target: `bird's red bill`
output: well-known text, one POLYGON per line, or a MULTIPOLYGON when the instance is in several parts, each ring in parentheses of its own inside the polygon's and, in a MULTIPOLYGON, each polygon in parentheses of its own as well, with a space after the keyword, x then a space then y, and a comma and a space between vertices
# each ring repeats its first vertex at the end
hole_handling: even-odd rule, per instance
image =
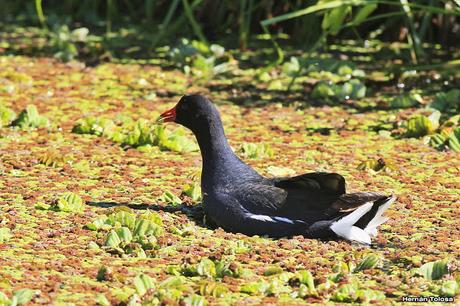
POLYGON ((174 122, 176 118, 176 107, 173 107, 173 108, 161 114, 159 118, 159 121, 164 122, 174 122))

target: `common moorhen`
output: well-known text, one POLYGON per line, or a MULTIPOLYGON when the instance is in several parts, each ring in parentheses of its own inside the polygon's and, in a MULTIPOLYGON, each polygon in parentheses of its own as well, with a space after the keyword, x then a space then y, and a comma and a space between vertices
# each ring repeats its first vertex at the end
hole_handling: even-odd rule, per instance
POLYGON ((296 235, 302 235, 308 238, 326 238, 340 237, 353 241, 370 244, 372 236, 376 235, 378 226, 387 220, 382 214, 396 198, 372 192, 345 193, 345 179, 337 173, 314 172, 292 177, 265 178, 241 160, 232 150, 226 138, 219 113, 213 103, 203 95, 184 95, 173 109, 163 112, 158 121, 167 122, 176 122, 190 129, 196 137, 202 154, 202 170, 201 183, 204 209, 208 220, 228 231, 243 233, 247 235, 267 235, 275 238, 296 235))

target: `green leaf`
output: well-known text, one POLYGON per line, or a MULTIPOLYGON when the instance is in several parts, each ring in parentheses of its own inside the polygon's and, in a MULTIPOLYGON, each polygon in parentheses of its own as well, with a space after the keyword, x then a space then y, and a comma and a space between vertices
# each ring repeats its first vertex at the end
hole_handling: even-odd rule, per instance
POLYGON ((343 24, 344 20, 346 16, 351 10, 351 6, 347 5, 342 5, 342 6, 328 10, 325 14, 323 20, 322 25, 322 29, 334 35, 337 34, 343 24))
POLYGON ((252 159, 256 159, 269 157, 273 156, 274 153, 272 149, 267 144, 263 143, 248 143, 246 142, 241 145, 240 151, 243 157, 245 158, 252 159))
POLYGON ((380 258, 378 255, 374 254, 370 254, 366 256, 363 259, 357 266, 354 270, 354 272, 357 272, 369 269, 375 268, 378 264, 380 260, 380 258))
POLYGON ((283 269, 281 267, 277 266, 269 266, 264 272, 264 276, 270 276, 282 273, 283 271, 283 269))
POLYGON ((214 57, 218 58, 224 56, 225 52, 225 48, 224 47, 217 44, 212 44, 209 48, 209 49, 213 54, 214 57))
POLYGON ((212 296, 216 298, 223 297, 228 291, 227 287, 220 283, 214 282, 204 282, 200 285, 200 289, 199 291, 201 295, 206 296, 212 296))
POLYGON ((105 306, 110 306, 111 304, 109 300, 107 299, 105 295, 101 293, 102 294, 98 294, 95 300, 95 301, 98 305, 105 306))
POLYGON ((48 119, 40 115, 39 114, 37 109, 35 105, 29 104, 31 105, 27 105, 25 109, 18 115, 17 119, 12 122, 13 127, 14 126, 18 126, 23 129, 32 128, 37 128, 46 127, 50 124, 49 123, 48 119))
POLYGON ((418 269, 419 273, 425 277, 427 279, 432 280, 436 280, 440 279, 445 275, 449 273, 447 262, 447 261, 440 260, 442 261, 428 262, 423 265, 418 269))
POLYGON ((333 88, 332 84, 328 84, 327 82, 321 81, 318 83, 317 83, 312 92, 312 97, 315 98, 324 98, 335 97, 335 92, 333 89, 333 88))
POLYGON ((114 214, 109 215, 106 221, 105 222, 113 226, 119 225, 120 226, 124 226, 129 228, 132 229, 135 227, 136 219, 136 215, 133 213, 126 211, 119 211, 114 214))
POLYGON ((2 128, 4 126, 10 125, 12 121, 14 121, 16 118, 16 113, 12 110, 3 106, 0 106, 0 128, 2 128))
POLYGON ((139 274, 141 275, 137 275, 134 279, 134 285, 139 296, 143 296, 149 289, 154 289, 155 287, 155 280, 149 276, 145 274, 139 274))
POLYGON ((103 225, 107 223, 106 222, 108 218, 106 215, 101 215, 103 216, 99 217, 90 223, 86 225, 86 228, 94 231, 99 229, 102 228, 103 225))
POLYGON ((455 112, 456 110, 460 110, 460 90, 458 89, 453 89, 447 92, 438 92, 432 102, 428 105, 428 107, 436 109, 442 112, 451 111, 451 112, 455 112))
POLYGON ((390 102, 389 106, 391 107, 389 108, 408 108, 413 107, 419 104, 419 102, 421 99, 420 95, 412 93, 411 94, 407 94, 394 97, 390 102))
POLYGON ((458 282, 454 280, 448 280, 443 282, 439 291, 439 295, 441 296, 454 297, 459 293, 460 293, 460 287, 458 282))
POLYGON ((358 12, 353 19, 352 23, 355 25, 358 25, 365 21, 367 17, 373 13, 377 8, 378 5, 374 3, 373 4, 369 4, 362 7, 358 12))
POLYGON ((448 146, 452 151, 456 152, 460 152, 460 126, 456 128, 455 128, 448 138, 448 146))
POLYGON ((356 291, 359 289, 356 283, 351 283, 353 284, 344 284, 339 287, 331 296, 331 300, 337 302, 354 302, 356 299, 356 291))
POLYGON ((296 77, 298 74, 300 70, 300 66, 299 61, 296 57, 291 57, 289 62, 285 62, 283 65, 282 69, 284 74, 290 77, 296 77))
POLYGON ((278 295, 282 293, 287 293, 291 292, 291 291, 290 287, 285 286, 284 284, 281 280, 277 278, 273 278, 270 282, 266 288, 264 292, 265 295, 278 295))
POLYGON ((275 177, 277 177, 290 176, 295 174, 295 171, 289 168, 285 167, 269 166, 266 171, 267 171, 267 173, 275 177))
POLYGON ((179 287, 184 284, 184 278, 179 276, 172 276, 162 281, 159 285, 160 288, 172 288, 179 287))
POLYGON ((353 100, 365 98, 366 94, 366 86, 363 84, 358 80, 355 79, 350 81, 343 84, 341 88, 339 87, 334 87, 336 88, 335 93, 336 96, 342 99, 355 99, 353 100))
POLYGON ((134 238, 133 237, 129 228, 125 227, 121 227, 121 228, 116 229, 117 236, 119 237, 122 242, 127 243, 132 242, 130 241, 134 238))
POLYGON ((108 233, 104 246, 115 248, 119 246, 121 242, 121 240, 116 231, 112 230, 108 233))
POLYGON ((181 305, 190 306, 202 306, 207 305, 207 303, 206 299, 202 296, 195 294, 188 296, 183 299, 181 305))
POLYGON ((220 278, 227 276, 236 278, 240 277, 243 271, 237 262, 227 262, 223 260, 222 260, 216 263, 216 276, 220 278))
POLYGON ((16 300, 17 305, 24 305, 30 301, 34 296, 34 295, 38 294, 38 291, 30 289, 24 288, 26 289, 21 289, 14 292, 13 295, 13 301, 16 300))
POLYGON ((2 306, 11 305, 11 301, 4 293, 0 291, 0 305, 2 306))
POLYGON ((212 277, 216 276, 216 268, 215 263, 211 260, 207 258, 203 258, 197 266, 197 273, 201 276, 212 277))
POLYGON ((147 145, 151 145, 155 144, 155 137, 157 137, 154 133, 159 133, 159 129, 162 130, 164 134, 164 128, 157 126, 153 126, 147 121, 143 119, 139 119, 134 126, 134 127, 129 133, 124 140, 124 143, 133 147, 138 147, 147 145))
POLYGON ((194 201, 197 202, 201 200, 201 189, 200 184, 196 183, 192 183, 194 184, 189 184, 184 187, 184 193, 188 196, 194 201))
POLYGON ((420 137, 431 134, 436 130, 439 124, 435 119, 439 120, 439 117, 436 116, 432 117, 427 117, 423 115, 419 115, 409 119, 407 122, 406 132, 405 137, 420 137))
POLYGON ((299 271, 295 274, 298 276, 300 283, 306 285, 309 291, 312 292, 316 292, 315 286, 314 283, 314 279, 310 271, 306 270, 303 270, 299 271))
POLYGON ((100 282, 103 281, 107 280, 108 268, 104 266, 103 266, 99 268, 96 278, 96 280, 100 282))
POLYGON ((182 204, 182 200, 177 196, 170 191, 166 191, 160 198, 161 201, 165 202, 174 206, 182 204))
POLYGON ((76 194, 71 192, 67 192, 65 193, 64 193, 50 205, 50 210, 56 211, 69 212, 83 212, 85 208, 85 206, 84 202, 79 195, 76 194))
POLYGON ((442 149, 447 139, 444 135, 438 133, 431 136, 430 139, 429 144, 433 147, 440 149, 442 149))
POLYGON ((161 226, 149 220, 145 219, 140 219, 136 220, 134 225, 133 236, 136 238, 142 238, 146 236, 151 236, 149 235, 158 236, 161 232, 161 226))
POLYGON ((105 118, 87 117, 77 121, 76 125, 72 128, 72 133, 83 134, 91 134, 99 136, 105 136, 111 139, 116 130, 116 125, 112 120, 105 118))
POLYGON ((240 288, 240 292, 245 293, 252 295, 265 292, 269 286, 265 281, 261 280, 261 281, 255 283, 251 283, 243 284, 240 288))

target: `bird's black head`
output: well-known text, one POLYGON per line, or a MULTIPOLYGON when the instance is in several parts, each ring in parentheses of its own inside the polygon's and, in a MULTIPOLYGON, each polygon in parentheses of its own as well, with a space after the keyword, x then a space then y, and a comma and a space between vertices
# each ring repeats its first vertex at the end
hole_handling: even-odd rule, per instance
POLYGON ((160 115, 159 120, 163 122, 176 122, 188 128, 196 133, 203 128, 212 128, 212 126, 216 124, 220 125, 221 124, 219 115, 217 110, 213 103, 207 98, 198 94, 191 94, 189 95, 184 95, 176 105, 176 106, 160 115))

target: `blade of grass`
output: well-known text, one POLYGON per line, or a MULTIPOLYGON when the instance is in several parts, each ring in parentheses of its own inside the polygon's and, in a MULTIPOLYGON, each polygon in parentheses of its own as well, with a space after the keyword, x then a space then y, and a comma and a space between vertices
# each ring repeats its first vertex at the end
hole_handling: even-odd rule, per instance
MULTIPOLYGON (((431 21, 432 14, 431 12, 427 12, 423 17, 420 28, 418 34, 418 35, 421 41, 424 41, 424 39, 426 35, 426 33, 431 21)), ((432 0, 430 0, 429 4, 431 7, 434 3, 434 1, 432 0)))
POLYGON ((240 46, 241 49, 246 49, 248 39, 250 30, 250 26, 253 7, 253 0, 240 0, 240 32, 239 36, 240 46))
MULTIPOLYGON (((361 5, 382 4, 390 5, 395 6, 401 6, 401 3, 397 2, 389 1, 382 1, 348 0, 336 0, 338 1, 323 2, 319 4, 315 5, 293 12, 288 13, 267 19, 261 21, 261 25, 266 26, 270 25, 302 16, 314 13, 325 10, 331 9, 345 5, 350 5, 357 6, 361 5)), ((444 9, 436 7, 409 2, 407 2, 408 7, 419 9, 427 12, 443 14, 450 15, 455 15, 460 16, 460 9, 444 9)))
POLYGON ((422 49, 420 44, 420 40, 415 29, 412 10, 411 9, 408 4, 408 0, 400 0, 402 10, 405 12, 405 19, 409 29, 408 42, 411 47, 411 55, 413 63, 416 64, 418 63, 419 59, 423 54, 423 49, 422 49))
POLYGON ((112 14, 113 4, 113 0, 107 0, 107 4, 106 19, 106 34, 110 34, 112 30, 112 14))
MULTIPOLYGON (((185 13, 194 31, 194 34, 203 42, 207 44, 208 44, 208 42, 205 36, 202 31, 200 26, 196 20, 193 14, 193 11, 189 4, 188 0, 182 0, 182 1, 184 8, 185 13)), ((198 1, 201 2, 201 1, 202 0, 198 1)))
POLYGON ((40 23, 43 28, 47 29, 46 20, 43 11, 42 4, 42 0, 35 0, 35 6, 38 19, 40 23))
POLYGON ((171 21, 173 15, 180 1, 181 0, 173 0, 173 1, 170 6, 169 5, 168 11, 160 27, 160 31, 157 34, 155 38, 152 42, 150 46, 149 51, 150 52, 156 47, 158 42, 163 38, 167 28, 169 25, 171 21))
POLYGON ((266 25, 261 24, 262 30, 263 28, 264 33, 268 35, 270 40, 272 43, 277 54, 277 60, 271 64, 274 66, 276 66, 280 64, 284 61, 284 52, 272 35, 268 29, 266 25))

